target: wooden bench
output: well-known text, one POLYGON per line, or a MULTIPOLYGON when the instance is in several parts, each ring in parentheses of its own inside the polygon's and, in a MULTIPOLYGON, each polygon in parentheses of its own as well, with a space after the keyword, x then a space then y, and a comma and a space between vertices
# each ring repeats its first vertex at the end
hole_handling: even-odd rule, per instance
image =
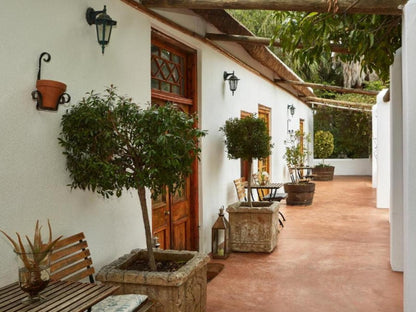
MULTIPOLYGON (((51 272, 50 276, 52 280, 61 280, 78 281, 87 277, 91 283, 95 283, 93 274, 95 273, 87 242, 82 232, 60 240, 56 244, 51 255, 51 272)), ((133 311, 141 312, 148 311, 153 304, 145 295, 121 295, 119 296, 112 296, 108 297, 91 308, 91 311, 109 312, 112 311, 133 311), (123 310, 121 304, 124 306, 131 305, 129 309, 123 310), (119 303, 119 306, 114 306, 119 303)))

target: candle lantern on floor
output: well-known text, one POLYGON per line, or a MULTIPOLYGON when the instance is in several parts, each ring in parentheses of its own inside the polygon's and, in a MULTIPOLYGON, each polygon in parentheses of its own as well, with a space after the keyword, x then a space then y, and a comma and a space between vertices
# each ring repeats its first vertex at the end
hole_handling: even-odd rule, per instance
POLYGON ((224 207, 220 208, 219 216, 212 228, 212 258, 220 258, 224 259, 229 257, 230 251, 230 226, 227 220, 224 215, 224 207))

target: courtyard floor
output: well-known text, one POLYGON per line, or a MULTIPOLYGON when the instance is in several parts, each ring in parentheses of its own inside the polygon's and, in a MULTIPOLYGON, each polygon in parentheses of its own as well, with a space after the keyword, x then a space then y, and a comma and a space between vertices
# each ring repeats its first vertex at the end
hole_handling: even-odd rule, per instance
POLYGON ((314 205, 297 207, 281 204, 281 208, 287 219, 279 235, 278 248, 270 254, 233 253, 227 260, 211 260, 225 264, 223 271, 208 284, 207 312, 244 312, 248 311, 265 312, 382 312, 399 312, 403 310, 403 274, 392 271, 389 262, 389 210, 376 208, 376 192, 371 186, 371 177, 335 177, 334 181, 326 182, 316 182, 314 205))

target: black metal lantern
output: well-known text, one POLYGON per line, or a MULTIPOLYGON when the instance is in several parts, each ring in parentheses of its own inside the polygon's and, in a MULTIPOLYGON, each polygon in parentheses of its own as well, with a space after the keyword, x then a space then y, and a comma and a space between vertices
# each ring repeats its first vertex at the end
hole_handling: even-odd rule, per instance
POLYGON ((86 14, 86 18, 89 25, 96 24, 97 40, 100 45, 101 45, 102 49, 102 55, 104 52, 105 46, 109 43, 113 26, 114 26, 118 23, 111 18, 106 12, 106 7, 104 4, 104 9, 101 11, 96 11, 92 8, 88 8, 86 14))
POLYGON ((292 117, 294 116, 295 110, 296 109, 294 105, 292 104, 291 104, 287 106, 288 110, 289 110, 292 117))
POLYGON ((224 215, 224 207, 220 208, 219 216, 212 228, 212 257, 215 258, 225 259, 229 257, 230 251, 230 226, 224 215))
POLYGON ((225 70, 223 75, 224 81, 228 80, 229 81, 229 85, 231 92, 232 90, 232 95, 234 95, 234 93, 236 90, 238 85, 238 81, 240 80, 236 75, 235 77, 234 71, 231 73, 227 73, 225 70))

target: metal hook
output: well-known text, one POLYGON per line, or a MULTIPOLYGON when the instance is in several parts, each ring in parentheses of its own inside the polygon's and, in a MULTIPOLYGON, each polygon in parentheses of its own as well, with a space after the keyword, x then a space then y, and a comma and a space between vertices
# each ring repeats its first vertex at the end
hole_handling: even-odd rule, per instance
POLYGON ((40 80, 41 72, 41 65, 42 57, 45 62, 49 62, 51 60, 51 56, 48 52, 45 52, 41 53, 41 54, 39 58, 39 67, 38 71, 37 80, 40 80), (43 57, 46 56, 45 58, 43 57))

